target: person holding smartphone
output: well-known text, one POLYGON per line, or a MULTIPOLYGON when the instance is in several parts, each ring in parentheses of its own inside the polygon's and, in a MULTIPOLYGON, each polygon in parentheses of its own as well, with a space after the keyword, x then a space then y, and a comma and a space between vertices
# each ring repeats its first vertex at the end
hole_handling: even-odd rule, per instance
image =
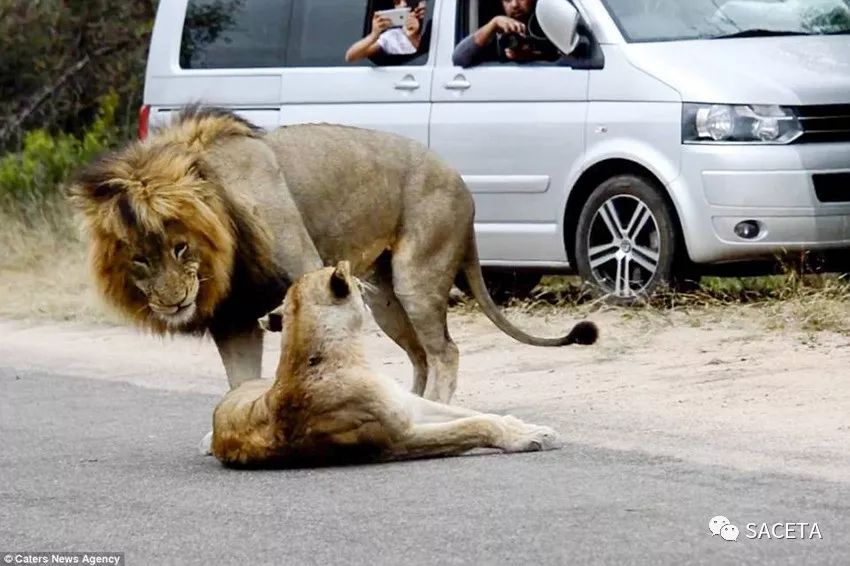
POLYGON ((417 53, 422 46, 424 22, 428 3, 424 0, 394 0, 394 9, 410 8, 404 27, 391 27, 392 22, 377 11, 373 14, 371 30, 368 35, 354 43, 347 51, 345 55, 345 61, 352 62, 380 55, 409 55, 417 53))

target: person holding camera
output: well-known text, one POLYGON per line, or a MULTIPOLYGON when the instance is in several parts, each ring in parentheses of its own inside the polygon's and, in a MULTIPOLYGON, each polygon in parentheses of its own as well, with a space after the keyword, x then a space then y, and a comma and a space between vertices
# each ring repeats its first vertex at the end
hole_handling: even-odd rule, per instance
POLYGON ((559 51, 548 40, 531 37, 528 32, 528 25, 536 5, 536 0, 501 0, 504 15, 496 16, 457 45, 453 53, 452 59, 454 64, 463 67, 467 67, 490 61, 512 61, 516 62, 545 61, 553 61, 559 59, 559 51))
POLYGON ((345 55, 346 62, 352 62, 381 55, 410 55, 418 52, 422 46, 424 21, 428 3, 424 0, 395 0, 394 5, 395 9, 409 8, 410 10, 403 28, 393 27, 390 20, 377 11, 373 14, 371 30, 368 35, 354 43, 347 51, 345 55))

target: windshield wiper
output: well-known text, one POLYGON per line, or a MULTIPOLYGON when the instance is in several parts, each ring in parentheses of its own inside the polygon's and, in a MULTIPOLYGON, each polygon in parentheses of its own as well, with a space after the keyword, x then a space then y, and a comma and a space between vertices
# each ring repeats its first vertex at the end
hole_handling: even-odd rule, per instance
POLYGON ((793 36, 809 35, 808 33, 796 31, 770 30, 765 29, 747 29, 732 33, 710 37, 710 39, 748 38, 757 37, 793 36))

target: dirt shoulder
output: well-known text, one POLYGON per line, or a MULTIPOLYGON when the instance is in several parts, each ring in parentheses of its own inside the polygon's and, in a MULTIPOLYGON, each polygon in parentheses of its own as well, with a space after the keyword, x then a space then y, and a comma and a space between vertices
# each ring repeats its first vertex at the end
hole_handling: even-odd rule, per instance
MULTIPOLYGON (((510 412, 532 421, 555 426, 567 441, 615 449, 632 450, 706 464, 716 464, 744 470, 799 474, 850 483, 850 342, 846 336, 827 331, 809 332, 781 322, 781 313, 771 309, 735 307, 695 313, 615 310, 590 315, 602 328, 601 340, 596 346, 547 349, 520 345, 501 333, 479 313, 454 312, 449 326, 462 354, 456 403, 487 411, 510 412)), ((26 371, 38 370, 64 375, 129 382, 148 388, 221 394, 225 391, 225 376, 213 344, 207 339, 150 337, 120 326, 0 320, 0 365, 26 371)), ((375 369, 409 384, 412 371, 403 353, 374 327, 368 332, 367 349, 375 369)), ((554 334, 571 326, 577 315, 553 309, 548 315, 513 312, 511 317, 523 327, 541 334, 554 334)), ((277 340, 269 338, 266 343, 265 374, 271 375, 278 356, 277 340)))

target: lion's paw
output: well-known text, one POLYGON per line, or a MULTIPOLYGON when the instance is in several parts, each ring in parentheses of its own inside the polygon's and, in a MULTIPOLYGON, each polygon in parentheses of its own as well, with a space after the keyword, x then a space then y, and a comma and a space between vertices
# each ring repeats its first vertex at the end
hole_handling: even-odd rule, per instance
POLYGON ((502 418, 505 425, 505 441, 504 450, 511 452, 517 452, 551 450, 559 447, 560 443, 558 435, 552 428, 526 423, 512 416, 502 418))
POLYGON ((203 438, 199 443, 198 448, 200 455, 205 456, 212 456, 212 437, 213 433, 210 430, 203 438))

